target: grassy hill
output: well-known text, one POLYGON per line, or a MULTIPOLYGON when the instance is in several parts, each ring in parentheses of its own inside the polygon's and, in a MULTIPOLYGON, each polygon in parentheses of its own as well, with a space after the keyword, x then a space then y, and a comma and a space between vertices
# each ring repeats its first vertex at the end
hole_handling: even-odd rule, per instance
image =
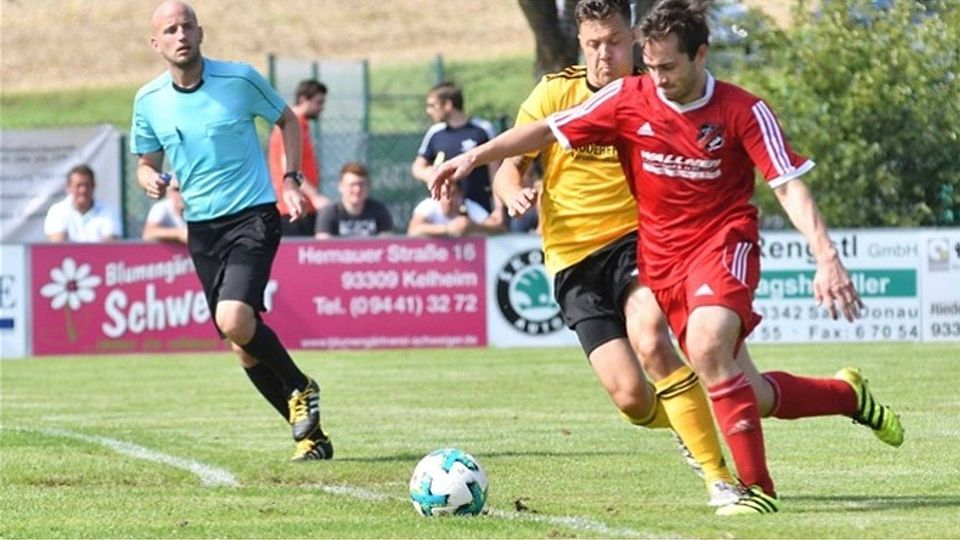
MULTIPOLYGON (((422 70, 438 53, 448 63, 447 75, 465 86, 470 111, 486 117, 511 116, 532 84, 529 67, 535 42, 516 0, 444 0, 392 0, 388 4, 378 0, 274 2, 267 0, 192 0, 205 32, 204 53, 212 57, 246 61, 266 73, 268 53, 287 58, 322 59, 367 59, 370 65, 372 94, 421 96, 431 81, 408 72, 422 70)), ((15 129, 111 123, 125 128, 129 120, 132 97, 137 87, 164 69, 163 63, 148 45, 149 19, 158 0, 40 0, 29 2, 2 0, 0 15, 0 89, 0 128, 15 129)), ((763 9, 786 25, 791 0, 744 0, 745 4, 763 9)), ((373 111, 372 129, 379 131, 377 111, 373 111)))

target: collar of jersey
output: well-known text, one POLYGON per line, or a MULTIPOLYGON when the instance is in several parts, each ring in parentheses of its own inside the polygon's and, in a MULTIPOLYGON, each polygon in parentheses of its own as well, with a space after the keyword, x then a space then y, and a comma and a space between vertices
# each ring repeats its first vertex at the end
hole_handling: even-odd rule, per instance
POLYGON ((715 79, 709 71, 706 71, 706 88, 703 96, 689 103, 682 105, 670 100, 665 97, 659 87, 657 90, 657 95, 661 101, 671 108, 678 112, 683 113, 698 109, 706 105, 711 99, 714 92, 715 84, 715 79))
POLYGON ((179 86, 175 83, 171 76, 171 84, 174 90, 180 93, 184 93, 186 94, 193 93, 200 89, 203 85, 205 81, 203 77, 203 72, 206 72, 207 64, 206 58, 202 58, 203 71, 201 74, 201 78, 198 84, 191 88, 186 88, 179 86))

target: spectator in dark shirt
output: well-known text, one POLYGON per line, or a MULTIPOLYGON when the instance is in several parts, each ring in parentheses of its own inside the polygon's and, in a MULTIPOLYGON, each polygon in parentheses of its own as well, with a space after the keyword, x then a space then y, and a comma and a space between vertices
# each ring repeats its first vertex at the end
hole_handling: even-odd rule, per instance
POLYGON ((383 203, 369 197, 369 173, 365 166, 357 162, 347 162, 340 171, 339 188, 341 198, 340 202, 328 204, 318 212, 315 229, 315 237, 319 239, 334 237, 369 237, 392 233, 393 219, 389 211, 383 203))
MULTIPOLYGON (((426 183, 431 179, 434 165, 446 159, 451 159, 488 141, 496 135, 493 125, 487 120, 467 115, 464 109, 464 99, 462 90, 451 82, 443 82, 433 87, 428 93, 426 99, 426 112, 434 123, 425 134, 411 168, 414 177, 426 183)), ((475 202, 491 213, 494 221, 501 224, 504 215, 502 202, 492 196, 491 183, 500 162, 496 162, 483 167, 478 167, 468 176, 461 180, 466 198, 475 202)))

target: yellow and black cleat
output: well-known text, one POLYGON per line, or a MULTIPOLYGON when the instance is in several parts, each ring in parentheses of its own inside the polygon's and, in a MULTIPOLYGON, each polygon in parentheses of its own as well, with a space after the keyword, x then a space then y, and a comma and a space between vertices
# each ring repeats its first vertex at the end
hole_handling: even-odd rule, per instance
POLYGON ((333 445, 329 438, 318 429, 314 434, 298 442, 291 461, 300 462, 314 460, 328 460, 332 459, 334 452, 333 445))
POLYGON ((890 407, 880 404, 874 397, 868 388, 867 381, 857 368, 844 368, 836 373, 835 378, 846 382, 852 386, 857 396, 857 411, 852 417, 855 423, 870 427, 878 439, 891 446, 898 447, 903 444, 904 434, 899 418, 890 407))
POLYGON ((319 428, 320 423, 319 400, 319 387, 313 379, 309 379, 307 386, 302 390, 294 390, 288 399, 289 421, 292 427, 292 435, 295 441, 302 441, 319 428))
POLYGON ((736 502, 717 509, 716 515, 721 516, 750 515, 775 513, 779 511, 779 500, 774 496, 767 495, 759 486, 750 486, 736 502))

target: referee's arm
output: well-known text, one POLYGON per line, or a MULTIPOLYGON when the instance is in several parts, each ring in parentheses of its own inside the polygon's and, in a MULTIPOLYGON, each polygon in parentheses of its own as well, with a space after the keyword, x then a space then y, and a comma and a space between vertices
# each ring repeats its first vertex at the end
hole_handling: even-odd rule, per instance
POLYGON ((162 149, 158 151, 144 154, 140 154, 138 159, 137 178, 139 184, 150 198, 158 199, 164 196, 167 187, 167 183, 160 175, 164 158, 164 153, 162 149))
POLYGON ((299 171, 302 163, 302 141, 299 123, 296 116, 289 107, 284 107, 280 117, 275 124, 280 128, 283 141, 284 152, 286 160, 287 170, 282 172, 299 171))
MULTIPOLYGON (((283 141, 284 151, 288 172, 300 172, 302 153, 302 137, 298 119, 289 107, 284 107, 281 115, 276 124, 280 129, 283 141)), ((305 199, 300 190, 299 182, 285 175, 281 196, 289 211, 291 222, 301 219, 305 213, 305 199)))

